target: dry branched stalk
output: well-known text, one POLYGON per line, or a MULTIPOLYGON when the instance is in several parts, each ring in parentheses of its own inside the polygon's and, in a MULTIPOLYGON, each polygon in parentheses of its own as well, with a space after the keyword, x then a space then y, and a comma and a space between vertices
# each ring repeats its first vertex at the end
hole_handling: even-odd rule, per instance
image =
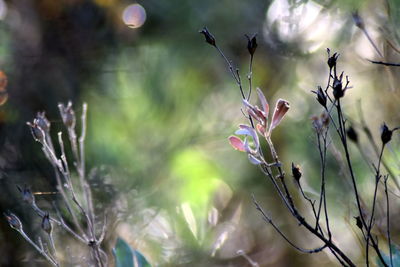
MULTIPOLYGON (((54 169, 54 173, 57 184, 57 189, 73 223, 69 227, 60 212, 61 207, 58 207, 53 203, 55 215, 50 215, 49 211, 46 211, 37 206, 34 195, 29 187, 25 185, 22 189, 18 185, 18 189, 21 193, 23 201, 32 208, 41 219, 41 227, 48 237, 48 244, 39 239, 37 244, 23 230, 22 223, 16 215, 12 213, 5 213, 5 216, 11 227, 16 230, 50 263, 54 266, 61 266, 57 258, 57 242, 54 242, 53 235, 53 224, 63 229, 78 241, 87 246, 90 257, 88 264, 101 267, 108 266, 108 260, 107 255, 101 248, 101 244, 104 238, 106 229, 106 220, 100 230, 96 228, 96 220, 91 190, 90 186, 86 178, 85 159, 85 145, 87 117, 87 105, 85 102, 82 107, 82 114, 80 120, 81 133, 78 138, 76 127, 76 116, 70 101, 67 105, 59 104, 60 113, 63 123, 66 128, 69 141, 73 157, 73 167, 77 173, 80 189, 78 192, 74 186, 75 183, 66 154, 62 132, 58 132, 58 143, 60 150, 59 156, 56 151, 50 135, 50 122, 46 117, 44 112, 39 112, 33 122, 28 122, 34 140, 40 143, 44 154, 54 169)), ((60 243, 58 247, 61 248, 60 243)))

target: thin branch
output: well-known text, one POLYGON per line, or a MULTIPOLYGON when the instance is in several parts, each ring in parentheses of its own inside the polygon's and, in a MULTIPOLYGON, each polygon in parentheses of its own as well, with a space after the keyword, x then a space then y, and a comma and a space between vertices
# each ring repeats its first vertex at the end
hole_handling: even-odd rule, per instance
POLYGON ((59 264, 44 251, 44 249, 43 249, 38 246, 27 236, 25 232, 21 229, 22 230, 18 230, 18 231, 23 237, 29 243, 44 257, 54 266, 59 267, 59 264))
POLYGON ((255 205, 257 210, 262 214, 263 218, 266 222, 270 223, 277 232, 281 235, 283 239, 289 243, 292 247, 299 251, 303 253, 307 253, 311 254, 313 253, 317 253, 321 251, 327 247, 327 245, 326 244, 320 247, 313 249, 304 249, 297 246, 292 242, 289 239, 275 224, 272 220, 264 211, 256 200, 253 194, 252 196, 253 202, 255 205))
POLYGON ((387 233, 388 243, 390 255, 390 266, 393 267, 393 262, 392 249, 391 242, 390 223, 390 216, 389 201, 388 192, 387 181, 389 177, 387 174, 384 179, 384 183, 386 202, 386 209, 387 217, 386 215, 387 223, 387 233))

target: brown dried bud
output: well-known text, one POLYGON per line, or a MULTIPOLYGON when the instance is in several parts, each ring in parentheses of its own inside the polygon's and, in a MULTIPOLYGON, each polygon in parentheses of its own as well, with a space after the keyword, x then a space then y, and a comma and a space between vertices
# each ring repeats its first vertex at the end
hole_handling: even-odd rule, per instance
POLYGON ((393 132, 392 130, 389 130, 388 126, 384 123, 381 128, 381 139, 383 143, 384 144, 389 143, 387 142, 391 141, 392 136, 393 132))
POLYGON ((257 34, 254 34, 251 38, 247 35, 245 35, 248 40, 247 48, 251 56, 253 56, 255 52, 258 45, 257 42, 256 38, 257 34))
POLYGON ((58 105, 60 112, 64 125, 68 128, 75 128, 76 120, 75 113, 72 107, 72 103, 70 100, 67 105, 67 106, 61 103, 58 105))
POLYGON ((22 229, 22 224, 18 217, 12 213, 10 212, 5 212, 4 215, 6 218, 11 228, 16 229, 14 230, 21 231, 22 229))
POLYGON ((298 165, 295 166, 293 162, 292 163, 292 175, 297 182, 299 182, 302 175, 302 173, 300 169, 300 166, 298 165))
POLYGON ((200 31, 198 32, 202 34, 206 37, 205 38, 206 42, 213 46, 216 46, 216 42, 214 36, 208 31, 207 27, 205 27, 200 31))
POLYGON ((47 212, 45 212, 45 214, 42 219, 42 223, 41 226, 43 230, 49 234, 51 233, 52 229, 51 221, 50 220, 49 213, 47 212))
POLYGON ((35 202, 35 199, 33 194, 28 186, 26 184, 22 189, 21 187, 17 185, 18 190, 21 192, 23 201, 26 202, 31 205, 35 202))
POLYGON ((354 128, 351 125, 347 130, 346 132, 348 137, 349 137, 349 139, 356 143, 358 142, 358 135, 354 128))

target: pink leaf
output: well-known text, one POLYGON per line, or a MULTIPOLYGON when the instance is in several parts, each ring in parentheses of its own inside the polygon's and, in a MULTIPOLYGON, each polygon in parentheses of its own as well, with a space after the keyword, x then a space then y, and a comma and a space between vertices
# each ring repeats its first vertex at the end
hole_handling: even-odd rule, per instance
POLYGON ((266 119, 267 117, 268 119, 269 109, 269 105, 263 93, 260 88, 257 88, 257 91, 258 95, 262 108, 263 112, 264 111, 266 119))
POLYGON ((244 144, 241 139, 235 136, 231 136, 228 138, 230 143, 234 149, 244 152, 245 152, 245 149, 244 144))
POLYGON ((265 128, 265 127, 260 124, 257 124, 256 127, 259 133, 263 136, 265 136, 266 129, 265 128))
POLYGON ((251 105, 248 101, 244 99, 243 102, 244 106, 246 107, 249 114, 251 116, 258 121, 264 124, 266 124, 267 118, 267 114, 265 114, 265 112, 261 110, 256 106, 251 105))
POLYGON ((275 107, 272 119, 272 122, 270 126, 269 132, 270 132, 277 126, 278 126, 281 121, 289 109, 290 107, 290 105, 288 101, 282 99, 278 99, 278 100, 275 107))

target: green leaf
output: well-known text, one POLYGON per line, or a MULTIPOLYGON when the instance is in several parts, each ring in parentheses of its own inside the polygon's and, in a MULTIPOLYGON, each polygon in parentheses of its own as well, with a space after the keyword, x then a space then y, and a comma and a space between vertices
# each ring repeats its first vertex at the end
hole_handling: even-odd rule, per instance
POLYGON ((134 266, 133 257, 133 252, 131 248, 123 239, 119 238, 118 238, 115 246, 113 249, 113 253, 115 260, 115 266, 118 267, 132 267, 134 266))
POLYGON ((135 261, 136 265, 133 266, 142 267, 151 267, 150 263, 146 260, 146 259, 139 251, 135 250, 134 249, 135 261))
POLYGON ((137 250, 133 250, 123 239, 119 238, 118 238, 115 246, 113 249, 113 253, 115 260, 115 266, 118 267, 151 267, 151 266, 144 256, 138 251, 137 250))
MULTIPOLYGON (((393 266, 400 266, 400 250, 398 246, 392 244, 391 246, 392 254, 393 266)), ((390 266, 390 255, 385 255, 387 254, 382 253, 383 258, 388 265, 390 266)), ((376 259, 378 266, 382 267, 384 266, 378 257, 376 259)))

